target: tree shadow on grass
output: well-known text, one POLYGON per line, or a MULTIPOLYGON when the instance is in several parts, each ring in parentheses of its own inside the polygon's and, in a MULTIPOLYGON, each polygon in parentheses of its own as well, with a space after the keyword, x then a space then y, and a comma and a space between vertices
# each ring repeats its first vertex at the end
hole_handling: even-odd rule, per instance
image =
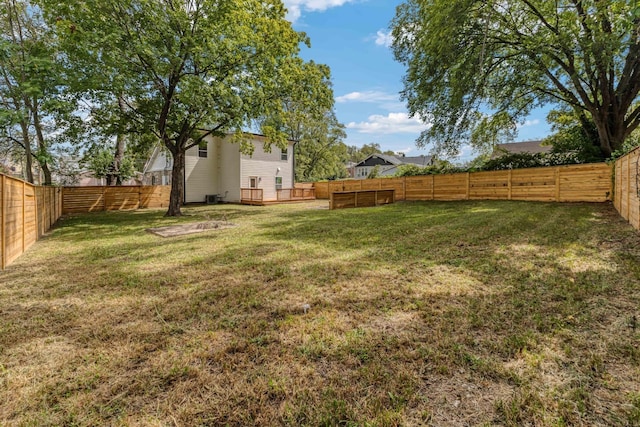
MULTIPOLYGON (((29 340, 63 337, 79 351, 62 366, 58 375, 42 372, 40 397, 23 406, 24 413, 58 413, 62 424, 73 421, 73 397, 90 403, 75 414, 93 424, 114 422, 124 416, 140 419, 151 416, 178 423, 275 425, 400 424, 565 424, 619 425, 628 418, 629 397, 640 365, 639 338, 631 323, 640 301, 639 236, 614 217, 609 206, 467 202, 400 204, 390 207, 336 211, 279 211, 274 220, 258 221, 250 233, 228 229, 218 243, 209 235, 186 236, 173 240, 146 237, 135 242, 101 242, 98 249, 72 253, 75 267, 66 266, 64 255, 19 265, 9 270, 13 308, 4 299, 4 322, 1 337, 5 356, 29 340), (33 283, 22 290, 17 287, 48 268, 49 288, 33 283), (78 264, 86 268, 85 278, 77 272, 78 264), (300 309, 305 302, 311 306, 306 314, 300 309)), ((14 369, 15 356, 11 353, 9 369, 14 369)))

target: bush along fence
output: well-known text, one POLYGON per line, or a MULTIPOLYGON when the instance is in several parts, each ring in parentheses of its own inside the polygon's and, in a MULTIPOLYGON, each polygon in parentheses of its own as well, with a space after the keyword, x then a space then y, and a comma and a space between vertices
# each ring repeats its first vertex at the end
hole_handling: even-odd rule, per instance
POLYGON ((62 189, 58 187, 47 187, 35 186, 23 181, 0 174, 0 268, 3 269, 16 259, 40 238, 59 218, 62 214, 62 189))
POLYGON ((87 187, 65 187, 63 193, 63 214, 121 210, 129 210, 143 208, 161 208, 168 207, 170 192, 170 186, 124 186, 116 187, 94 186, 87 187))
POLYGON ((396 201, 407 200, 510 200, 572 202, 604 202, 612 199, 612 166, 605 163, 588 164, 495 171, 389 178, 319 182, 314 183, 317 199, 329 199, 331 193, 350 191, 394 189, 396 201))
POLYGON ((637 229, 640 230, 640 147, 617 160, 615 164, 615 186, 614 205, 619 214, 637 229))

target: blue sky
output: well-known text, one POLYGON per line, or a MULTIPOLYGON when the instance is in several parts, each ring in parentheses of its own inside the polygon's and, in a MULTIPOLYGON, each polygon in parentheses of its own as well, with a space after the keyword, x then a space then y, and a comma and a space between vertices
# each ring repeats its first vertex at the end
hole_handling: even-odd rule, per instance
MULTIPOLYGON (((388 26, 401 0, 283 0, 289 11, 288 19, 292 21, 296 30, 306 32, 311 40, 311 49, 303 48, 302 56, 306 59, 329 65, 331 69, 337 117, 347 128, 346 144, 360 146, 366 143, 379 143, 382 149, 414 155, 428 154, 429 147, 419 150, 414 143, 419 134, 427 125, 414 118, 409 118, 405 105, 399 100, 399 93, 402 89, 403 65, 395 61, 388 45, 390 41, 388 26)), ((517 141, 542 138, 550 132, 545 119, 547 110, 536 110, 519 129, 517 141)), ((465 148, 460 155, 462 162, 471 159, 476 154, 465 148)))

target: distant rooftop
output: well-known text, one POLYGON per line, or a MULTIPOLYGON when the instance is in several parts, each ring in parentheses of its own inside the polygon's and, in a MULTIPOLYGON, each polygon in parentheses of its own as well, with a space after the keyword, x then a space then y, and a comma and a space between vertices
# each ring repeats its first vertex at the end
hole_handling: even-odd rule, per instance
POLYGON ((494 158, 499 157, 505 154, 513 154, 528 153, 533 154, 550 152, 553 147, 542 145, 542 140, 531 140, 521 142, 501 144, 496 145, 496 146, 491 157, 494 158))

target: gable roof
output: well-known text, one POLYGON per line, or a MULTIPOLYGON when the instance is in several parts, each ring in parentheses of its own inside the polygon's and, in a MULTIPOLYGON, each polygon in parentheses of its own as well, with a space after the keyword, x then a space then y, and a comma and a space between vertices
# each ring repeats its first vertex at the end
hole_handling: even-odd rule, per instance
POLYGON ((356 164, 355 167, 372 166, 380 165, 387 166, 396 166, 404 164, 412 164, 420 166, 427 166, 431 164, 432 160, 432 156, 425 156, 425 155, 409 157, 400 157, 389 155, 375 153, 377 154, 372 154, 362 161, 356 164))
POLYGON ((401 160, 403 164, 414 164, 422 167, 429 166, 432 162, 432 156, 420 155, 421 156, 401 157, 400 160, 401 160))
POLYGON ((385 166, 394 165, 400 164, 399 160, 394 156, 387 155, 374 153, 355 165, 355 167, 372 166, 381 165, 385 166))
POLYGON ((553 148, 551 146, 547 146, 541 145, 542 140, 532 140, 520 142, 501 144, 497 144, 492 154, 491 158, 499 157, 505 154, 510 154, 529 153, 533 154, 550 152, 553 148))

